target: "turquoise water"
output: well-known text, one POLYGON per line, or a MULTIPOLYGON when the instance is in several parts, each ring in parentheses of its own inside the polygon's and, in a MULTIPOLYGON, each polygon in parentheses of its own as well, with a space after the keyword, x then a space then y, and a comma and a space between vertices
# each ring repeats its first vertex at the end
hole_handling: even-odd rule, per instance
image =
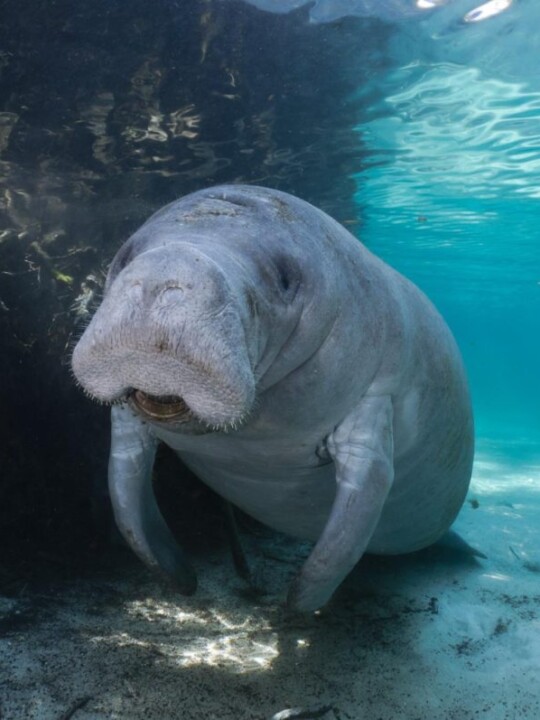
MULTIPOLYGON (((479 436, 536 445, 540 436, 540 250, 538 232, 540 213, 540 78, 535 73, 540 42, 540 6, 524 1, 477 27, 463 24, 453 25, 435 14, 426 22, 398 26, 391 44, 395 67, 376 81, 382 99, 366 107, 357 129, 370 153, 368 167, 356 175, 358 212, 363 216, 362 238, 370 248, 417 283, 434 301, 451 326, 459 342, 469 372, 479 436)), ((368 97, 372 88, 361 88, 359 95, 368 97)))

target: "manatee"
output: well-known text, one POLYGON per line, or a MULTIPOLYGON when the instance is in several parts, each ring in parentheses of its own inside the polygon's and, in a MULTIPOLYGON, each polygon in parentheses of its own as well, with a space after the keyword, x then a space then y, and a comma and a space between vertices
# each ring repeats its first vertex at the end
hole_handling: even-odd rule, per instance
POLYGON ((172 448, 205 484, 246 513, 276 530, 314 542, 313 549, 291 585, 287 602, 296 610, 314 610, 324 605, 365 552, 383 555, 409 553, 434 544, 450 527, 464 500, 470 480, 474 443, 473 420, 466 376, 456 341, 438 311, 417 287, 375 256, 341 225, 317 208, 289 194, 256 186, 224 185, 192 193, 160 209, 120 248, 110 267, 101 304, 75 348, 72 359, 73 374, 89 396, 111 405, 112 437, 109 465, 109 485, 116 521, 127 542, 146 564, 167 574, 184 594, 195 592, 196 574, 162 518, 153 494, 151 478, 156 446, 160 441, 172 448))

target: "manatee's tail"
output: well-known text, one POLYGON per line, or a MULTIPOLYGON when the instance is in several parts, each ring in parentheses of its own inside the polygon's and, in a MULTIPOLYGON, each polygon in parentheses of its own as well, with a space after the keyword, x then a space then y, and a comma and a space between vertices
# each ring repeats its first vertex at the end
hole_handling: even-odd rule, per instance
POLYGON ((484 553, 468 544, 455 530, 450 530, 444 534, 435 544, 439 547, 446 548, 459 554, 486 559, 487 557, 484 553))

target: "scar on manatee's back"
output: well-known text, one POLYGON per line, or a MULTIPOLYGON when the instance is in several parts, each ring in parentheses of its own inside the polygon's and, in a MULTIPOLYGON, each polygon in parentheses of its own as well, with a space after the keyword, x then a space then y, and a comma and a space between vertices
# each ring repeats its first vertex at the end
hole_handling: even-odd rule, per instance
POLYGON ((242 213, 239 209, 240 203, 234 203, 228 200, 222 199, 206 199, 197 205, 188 213, 184 213, 181 218, 176 219, 179 222, 189 222, 198 220, 204 217, 228 216, 235 217, 242 213))
POLYGON ((297 218, 292 212, 288 204, 280 198, 276 197, 271 198, 271 203, 273 204, 277 211, 278 216, 283 220, 291 222, 297 220, 297 218))

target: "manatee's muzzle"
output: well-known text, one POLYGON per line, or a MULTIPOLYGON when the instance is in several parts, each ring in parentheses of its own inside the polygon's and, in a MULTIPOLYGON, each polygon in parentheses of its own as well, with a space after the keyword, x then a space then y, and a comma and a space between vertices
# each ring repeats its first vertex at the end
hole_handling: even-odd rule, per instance
POLYGON ((180 248, 159 247, 138 256, 122 270, 109 287, 101 304, 73 352, 72 366, 75 377, 89 395, 104 402, 128 401, 131 408, 145 420, 177 426, 179 431, 191 432, 190 426, 224 427, 237 426, 250 411, 254 402, 255 382, 245 328, 245 312, 241 295, 218 265, 195 249, 188 246, 180 248))

